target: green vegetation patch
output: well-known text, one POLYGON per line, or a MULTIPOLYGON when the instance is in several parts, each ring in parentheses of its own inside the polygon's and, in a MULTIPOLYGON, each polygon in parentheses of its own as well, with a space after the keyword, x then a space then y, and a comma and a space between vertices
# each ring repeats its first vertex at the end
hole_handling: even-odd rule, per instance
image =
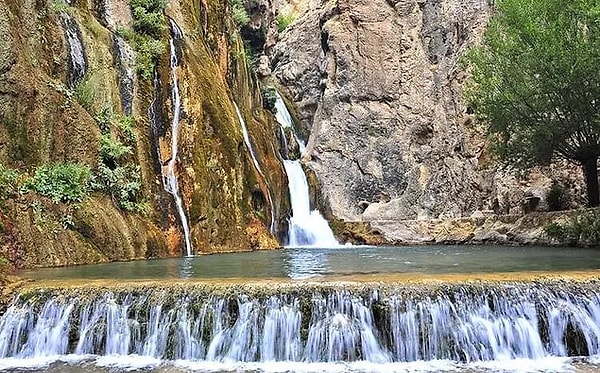
POLYGON ((147 199, 143 194, 141 172, 140 166, 134 163, 133 149, 136 139, 134 129, 134 118, 115 114, 106 106, 95 117, 101 131, 100 148, 100 158, 93 185, 95 189, 100 190, 110 195, 114 203, 124 210, 142 213, 147 213, 150 209, 147 199))
POLYGON ((5 199, 13 197, 17 195, 19 191, 20 186, 20 182, 21 176, 17 170, 5 168, 1 163, 0 165, 0 199, 5 199))
POLYGON ((138 33, 147 35, 156 39, 160 38, 166 29, 166 21, 163 12, 167 5, 167 0, 130 0, 129 4, 131 8, 134 22, 133 24, 134 30, 138 33))
POLYGON ((600 75, 598 67, 600 55, 599 9, 596 1, 532 0, 498 0, 481 44, 470 50, 465 59, 472 78, 466 86, 466 98, 488 135, 495 155, 512 167, 529 168, 536 165, 546 165, 557 159, 568 160, 581 166, 586 178, 588 201, 590 208, 600 204, 597 163, 600 153, 600 75))
POLYGON ((294 13, 283 14, 281 13, 276 16, 277 27, 279 32, 283 32, 295 19, 296 17, 294 13))
POLYGON ((566 223, 558 223, 554 222, 549 224, 544 227, 544 231, 549 238, 554 239, 562 243, 572 245, 585 245, 596 246, 600 245, 600 209, 596 209, 586 211, 572 217, 566 223))
POLYGON ((23 184, 22 191, 34 191, 38 194, 49 198, 56 203, 60 202, 71 203, 79 203, 90 193, 91 189, 92 172, 88 165, 76 163, 58 163, 58 164, 38 166, 35 171, 32 177, 23 184))
POLYGON ((249 24, 250 18, 246 10, 243 0, 230 0, 231 10, 232 17, 237 27, 240 28, 249 24))
POLYGON ((151 80, 156 64, 166 49, 165 45, 160 39, 167 27, 164 11, 167 4, 167 0, 130 0, 129 4, 132 11, 133 19, 133 31, 123 28, 116 30, 117 34, 125 39, 134 49, 137 53, 136 60, 136 72, 145 80, 151 80))

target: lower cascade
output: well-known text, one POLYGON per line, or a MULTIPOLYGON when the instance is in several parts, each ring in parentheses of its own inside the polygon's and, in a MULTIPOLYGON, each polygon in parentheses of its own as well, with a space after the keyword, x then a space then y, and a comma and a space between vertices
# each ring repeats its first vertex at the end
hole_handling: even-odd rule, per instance
POLYGON ((28 359, 57 356, 122 356, 135 355, 161 360, 177 360, 226 363, 252 363, 285 362, 304 363, 367 362, 376 364, 445 360, 459 364, 520 359, 539 359, 555 356, 592 356, 600 354, 600 294, 597 282, 569 284, 556 283, 526 283, 419 285, 339 285, 319 284, 241 285, 228 287, 223 285, 180 285, 163 288, 137 288, 125 290, 87 289, 29 290, 15 299, 0 319, 0 365, 7 358, 28 359))
MULTIPOLYGON (((328 223, 323 217, 318 210, 310 210, 310 199, 308 182, 300 160, 293 160, 285 159, 284 166, 288 179, 292 215, 289 220, 288 239, 287 247, 304 247, 308 246, 323 247, 334 247, 339 245, 328 223)), ((285 139, 285 128, 291 128, 301 153, 304 152, 306 148, 295 132, 291 116, 285 105, 281 96, 277 92, 275 105, 276 111, 276 119, 280 125, 282 132, 282 139, 285 139)))
POLYGON ((290 217, 288 235, 288 247, 312 246, 323 247, 334 247, 339 245, 328 223, 323 217, 317 209, 310 211, 310 200, 308 182, 299 160, 284 160, 284 165, 289 182, 290 199, 292 210, 292 216, 290 217))

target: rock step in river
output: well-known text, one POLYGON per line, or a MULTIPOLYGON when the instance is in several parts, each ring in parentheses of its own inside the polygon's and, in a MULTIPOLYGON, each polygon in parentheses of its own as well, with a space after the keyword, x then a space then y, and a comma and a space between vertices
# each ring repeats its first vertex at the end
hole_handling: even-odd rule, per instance
POLYGON ((68 356, 72 359, 99 356, 117 357, 134 356, 151 361, 176 361, 230 363, 262 363, 287 362, 292 364, 365 362, 383 367, 392 363, 448 361, 453 364, 470 364, 480 362, 505 362, 517 359, 542 359, 568 356, 595 357, 600 351, 600 281, 590 280, 581 282, 547 280, 530 282, 484 282, 435 284, 361 283, 284 283, 215 285, 198 283, 145 285, 141 284, 111 288, 98 286, 63 288, 33 288, 23 291, 11 304, 0 319, 0 369, 10 363, 52 357, 68 356))

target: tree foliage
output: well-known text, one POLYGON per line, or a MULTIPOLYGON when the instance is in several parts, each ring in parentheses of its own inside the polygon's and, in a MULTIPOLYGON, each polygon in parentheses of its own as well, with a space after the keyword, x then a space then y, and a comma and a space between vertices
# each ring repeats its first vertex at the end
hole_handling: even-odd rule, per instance
POLYGON ((514 166, 523 167, 549 163, 555 158, 563 158, 579 164, 583 167, 588 187, 588 198, 591 205, 598 205, 597 160, 600 154, 600 3, 596 0, 497 0, 497 8, 491 18, 481 45, 470 50, 465 57, 473 78, 466 87, 466 98, 481 122, 486 124, 493 150, 501 159, 514 166))

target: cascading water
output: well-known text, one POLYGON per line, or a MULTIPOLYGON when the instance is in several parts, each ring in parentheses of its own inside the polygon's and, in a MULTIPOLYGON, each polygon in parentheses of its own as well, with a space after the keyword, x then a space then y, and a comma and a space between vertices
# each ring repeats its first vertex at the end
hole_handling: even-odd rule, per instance
POLYGON ((83 359, 101 355, 115 358, 134 355, 149 359, 228 364, 250 363, 248 370, 256 370, 265 364, 288 362, 286 372, 311 363, 372 363, 369 370, 389 371, 391 363, 447 361, 450 366, 477 367, 486 362, 508 362, 517 359, 539 360, 551 357, 594 356, 600 354, 600 295, 597 283, 575 285, 558 282, 554 284, 450 285, 429 288, 364 285, 343 289, 325 285, 275 286, 270 289, 201 287, 106 292, 47 290, 17 298, 0 319, 0 367, 10 365, 6 358, 35 359, 73 354, 83 359))
POLYGON ((127 43, 124 39, 119 36, 114 36, 113 43, 113 50, 115 63, 118 68, 118 83, 123 113, 130 116, 133 112, 133 104, 135 81, 135 64, 136 56, 135 52, 127 43))
POLYGON ((68 84, 71 89, 81 82, 87 71, 87 61, 80 31, 76 21, 71 15, 66 12, 60 12, 60 18, 65 34, 65 38, 67 43, 68 55, 68 65, 69 69, 68 84))
POLYGON ((270 193, 270 189, 266 179, 255 154, 251 144, 248 131, 246 126, 245 121, 239 109, 238 105, 234 102, 234 107, 241 127, 243 136, 244 142, 251 156, 254 165, 258 173, 260 174, 267 185, 267 196, 271 213, 270 232, 273 233, 275 232, 275 221, 274 206, 272 198, 270 193))
POLYGON ((163 172, 163 184, 165 188, 173 197, 175 202, 176 208, 183 230, 185 242, 186 255, 190 257, 193 253, 191 242, 190 230, 182 199, 180 195, 177 177, 175 171, 178 152, 178 140, 181 110, 181 101, 178 84, 178 76, 177 71, 179 64, 176 47, 175 43, 183 41, 183 34, 180 28, 174 21, 170 19, 170 23, 171 37, 169 41, 170 49, 171 89, 171 96, 173 111, 173 117, 171 125, 171 157, 167 165, 166 175, 163 172))
POLYGON ((288 247, 295 247, 314 246, 321 247, 334 247, 339 245, 332 232, 327 222, 322 216, 318 210, 310 210, 310 203, 308 182, 299 160, 284 160, 284 165, 288 178, 292 211, 292 215, 289 220, 288 241, 288 247))
MULTIPOLYGON (((284 162, 284 166, 288 177, 292 214, 289 221, 288 240, 287 247, 303 247, 307 246, 324 247, 334 247, 339 245, 332 232, 327 222, 322 216, 319 211, 310 209, 310 199, 308 183, 303 169, 300 160, 286 160, 284 162)), ((290 114, 285 105, 281 96, 277 92, 275 105, 276 111, 276 118, 282 129, 282 138, 285 139, 285 129, 290 127, 293 132, 294 128, 290 114)), ((294 131, 294 136, 300 149, 301 155, 305 149, 304 144, 294 131)))

